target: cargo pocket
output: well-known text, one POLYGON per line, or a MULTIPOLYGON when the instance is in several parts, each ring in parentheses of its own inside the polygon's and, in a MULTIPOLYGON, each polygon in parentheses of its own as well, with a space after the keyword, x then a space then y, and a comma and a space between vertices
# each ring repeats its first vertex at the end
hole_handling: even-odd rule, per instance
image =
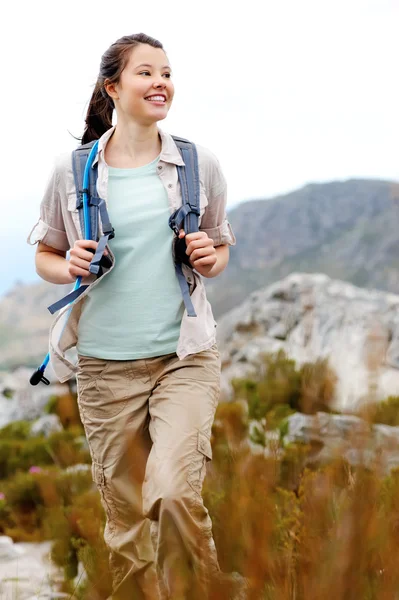
POLYGON ((129 387, 127 378, 122 363, 118 361, 79 357, 79 372, 77 377, 78 387, 78 403, 86 418, 97 419, 105 421, 114 417, 124 410, 128 402, 129 392, 129 387))
POLYGON ((93 480, 99 491, 102 505, 106 514, 107 520, 107 527, 111 537, 115 534, 115 521, 117 517, 117 513, 111 492, 107 486, 107 483, 104 471, 104 467, 100 463, 92 462, 92 474, 93 480))
POLYGON ((197 439, 197 449, 192 455, 187 478, 187 481, 197 496, 201 498, 202 485, 206 474, 206 465, 208 461, 212 460, 212 450, 210 440, 203 432, 199 431, 197 439))
POLYGON ((111 364, 109 360, 83 356, 78 354, 78 364, 77 383, 80 391, 83 392, 86 387, 93 382, 104 375, 111 364))

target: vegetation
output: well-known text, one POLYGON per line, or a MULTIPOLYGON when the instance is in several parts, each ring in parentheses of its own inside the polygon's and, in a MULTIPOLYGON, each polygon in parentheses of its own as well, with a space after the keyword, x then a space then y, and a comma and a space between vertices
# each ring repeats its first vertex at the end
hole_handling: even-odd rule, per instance
MULTIPOLYGON (((248 578, 252 590, 250 598, 256 600, 318 600, 332 596, 352 600, 399 600, 399 574, 396 563, 399 546, 399 468, 386 475, 361 464, 354 467, 340 457, 323 465, 308 459, 313 449, 306 443, 286 443, 289 415, 297 411, 312 415, 319 411, 334 412, 330 407, 334 395, 335 377, 323 360, 298 367, 283 354, 266 355, 258 380, 234 381, 235 401, 219 404, 212 432, 213 461, 209 464, 202 494, 211 516, 220 565, 224 572, 238 571, 248 578), (259 453, 253 451, 253 443, 266 451, 259 453)), ((47 438, 31 438, 29 423, 14 423, 0 431, 0 534, 10 535, 14 540, 53 540, 52 558, 64 571, 63 590, 76 600, 107 597, 111 594, 108 555, 103 538, 105 518, 98 493, 92 481, 87 450, 81 446, 81 426, 64 424, 64 431, 47 438), (89 577, 85 582, 76 580, 79 561, 89 577), (87 464, 86 468, 65 469, 79 463, 87 464)), ((392 397, 368 413, 371 421, 397 425, 398 398, 392 397)), ((228 596, 215 586, 209 600, 227 600, 228 596)), ((62 404, 52 401, 52 411, 57 412, 62 404)))
MULTIPOLYGON (((83 429, 79 427, 72 427, 67 430, 51 434, 48 438, 44 436, 22 438, 24 424, 28 427, 28 423, 19 423, 15 429, 16 437, 8 437, 4 430, 0 430, 0 479, 4 479, 20 471, 24 472, 34 465, 51 465, 56 464, 60 469, 80 463, 90 463, 90 454, 84 446, 82 441, 84 433, 83 429)), ((9 431, 14 431, 12 426, 9 431)))
POLYGON ((392 426, 399 426, 399 396, 389 396, 388 399, 380 403, 371 405, 368 408, 368 412, 371 418, 374 423, 379 423, 392 426))

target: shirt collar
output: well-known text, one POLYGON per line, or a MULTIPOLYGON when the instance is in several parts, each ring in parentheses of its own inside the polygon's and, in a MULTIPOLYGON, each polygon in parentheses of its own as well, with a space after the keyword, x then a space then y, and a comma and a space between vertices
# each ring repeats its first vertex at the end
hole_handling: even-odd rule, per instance
MULTIPOLYGON (((158 128, 158 130, 161 140, 161 147, 160 160, 162 161, 180 166, 184 166, 184 162, 173 138, 170 134, 164 132, 158 128)), ((97 164, 99 157, 104 158, 104 154, 105 148, 115 129, 115 125, 103 134, 99 140, 97 154, 93 162, 93 167, 97 164)))

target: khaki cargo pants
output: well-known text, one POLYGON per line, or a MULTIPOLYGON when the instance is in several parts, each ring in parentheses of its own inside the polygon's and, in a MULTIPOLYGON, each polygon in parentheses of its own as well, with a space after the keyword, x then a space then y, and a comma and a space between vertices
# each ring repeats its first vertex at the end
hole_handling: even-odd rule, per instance
POLYGON ((92 457, 93 478, 99 490, 107 518, 104 539, 110 550, 110 561, 113 577, 113 600, 158 599, 184 600, 205 599, 213 578, 220 574, 212 532, 212 523, 201 496, 207 461, 212 458, 210 435, 220 391, 220 360, 218 350, 214 347, 181 360, 174 354, 148 359, 118 361, 79 356, 78 383, 78 403, 92 457))

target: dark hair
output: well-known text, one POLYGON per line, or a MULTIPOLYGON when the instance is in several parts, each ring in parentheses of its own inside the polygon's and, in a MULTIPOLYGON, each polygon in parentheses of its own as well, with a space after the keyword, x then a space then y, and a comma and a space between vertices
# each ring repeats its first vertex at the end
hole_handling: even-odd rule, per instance
POLYGON ((143 33, 133 34, 134 35, 123 36, 110 46, 108 50, 102 55, 99 73, 86 115, 84 132, 81 140, 82 144, 98 139, 109 129, 112 127, 112 116, 114 107, 114 103, 112 99, 105 90, 104 83, 117 83, 128 61, 131 50, 139 44, 147 44, 155 48, 163 49, 161 42, 143 33))

